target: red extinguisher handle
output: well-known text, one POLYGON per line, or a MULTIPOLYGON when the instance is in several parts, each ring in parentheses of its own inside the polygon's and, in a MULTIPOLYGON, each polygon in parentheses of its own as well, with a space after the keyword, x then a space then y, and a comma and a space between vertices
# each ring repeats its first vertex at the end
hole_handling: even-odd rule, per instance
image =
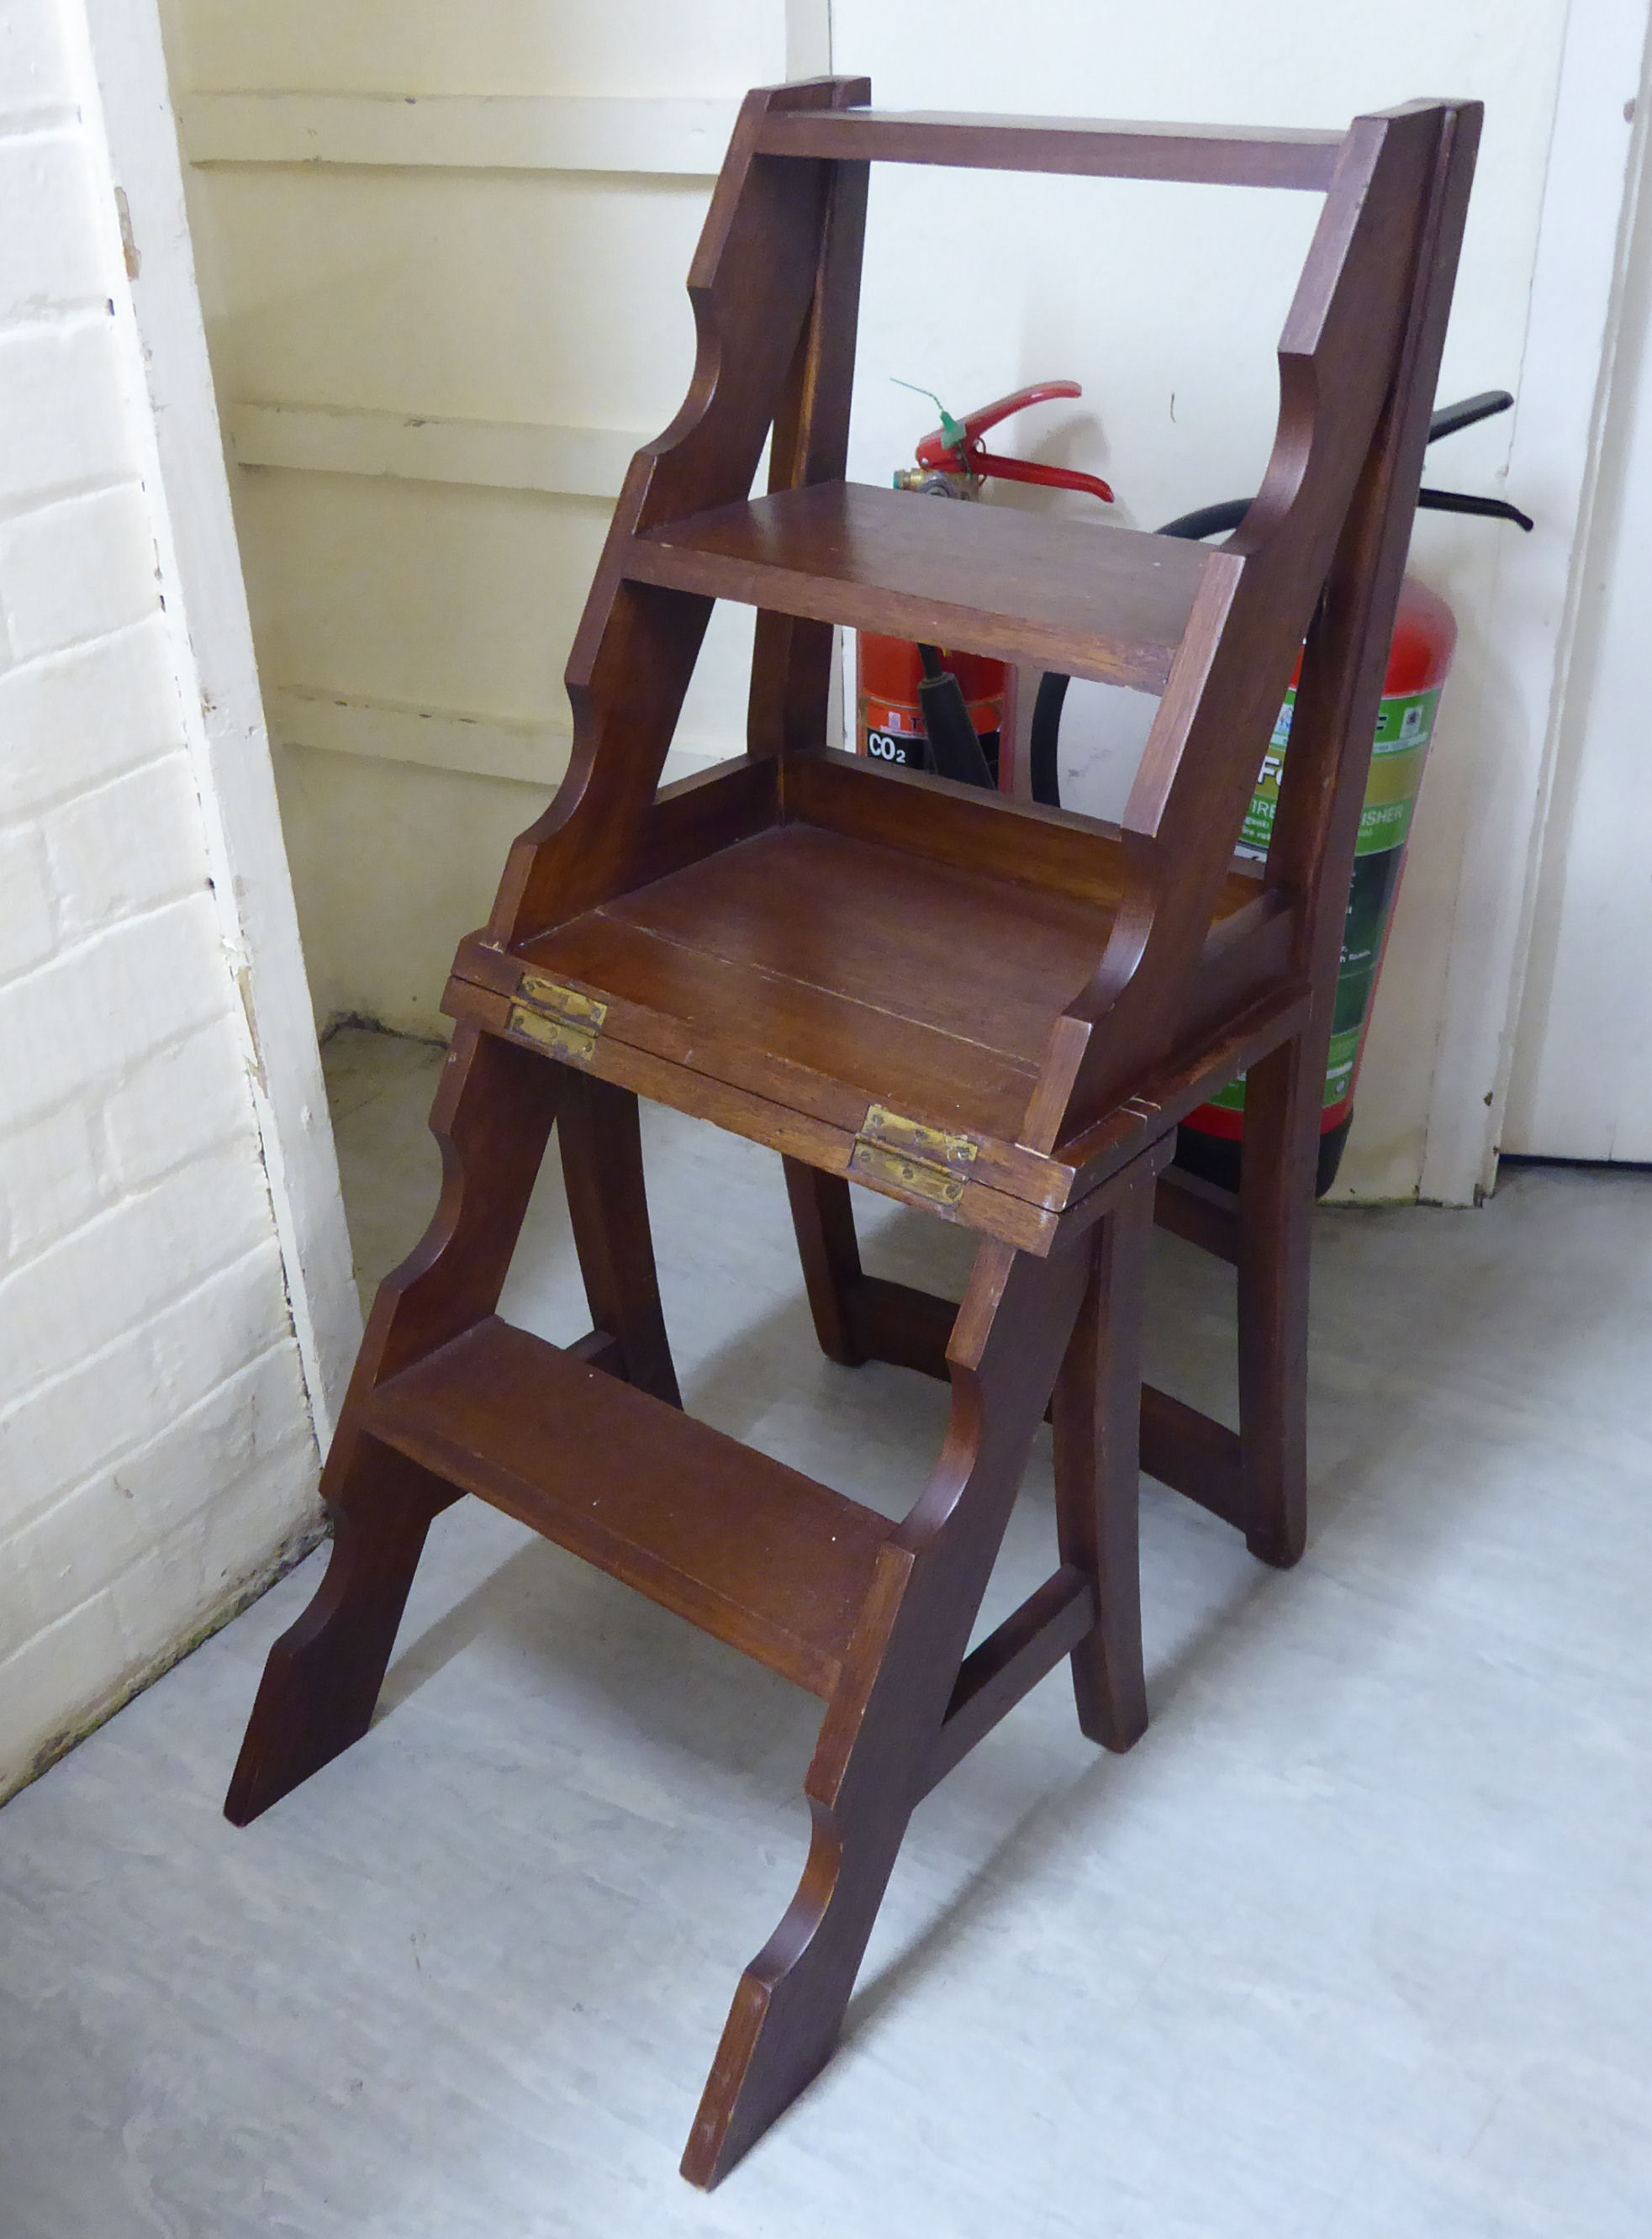
POLYGON ((1083 491, 1111 503, 1114 493, 1100 478, 1066 468, 1002 456, 985 451, 982 440, 987 430, 1018 411, 1044 402, 1080 397, 1082 386, 1075 380, 1059 379, 1032 384, 1000 398, 925 436, 915 448, 919 465, 932 469, 986 475, 1083 491))
POLYGON ((1111 504, 1115 495, 1111 486, 1100 478, 1075 469, 995 455, 972 446, 969 461, 975 474, 1085 492, 1111 504))

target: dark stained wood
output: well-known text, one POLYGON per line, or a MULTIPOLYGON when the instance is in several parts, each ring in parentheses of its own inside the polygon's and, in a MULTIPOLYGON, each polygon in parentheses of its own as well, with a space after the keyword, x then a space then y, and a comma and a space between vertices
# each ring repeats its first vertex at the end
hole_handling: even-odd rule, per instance
POLYGON ((428 1233, 376 1301, 324 1478, 335 1549, 319 1596, 269 1658, 227 1808, 248 1819, 365 1731, 429 1518, 474 1492, 826 1698, 806 1788, 813 1835, 793 1904, 741 1979, 683 2161, 693 2182, 714 2183, 827 2058, 911 1811, 929 1786, 1065 1653, 1085 1733, 1122 1748, 1145 1721, 1136 1563, 1138 1464, 1238 1528, 1264 1560, 1295 1560, 1305 1531, 1305 1305, 1318 1100, 1352 846, 1479 128, 1476 107, 1418 103, 1330 136, 875 115, 865 81, 837 78, 756 91, 744 102, 689 277, 700 349, 684 409, 628 474, 567 669, 574 752, 556 801, 512 849, 488 927, 461 944, 444 1001, 458 1026, 433 1116, 445 1182, 428 1233), (867 163, 879 158, 1323 189, 1325 204, 1280 347, 1281 415, 1267 475, 1242 527, 1222 549, 848 486, 844 475, 867 163), (694 1422, 680 1410, 655 1280, 634 1098, 641 1093, 780 1153, 818 1338, 834 1361, 888 1360, 951 1380, 947 1441, 898 1525, 694 1422), (1136 782, 1117 827, 865 767, 826 749, 831 624, 912 634, 1163 692, 1136 782), (1144 1270, 1155 1213, 1238 1266, 1240 1432, 1140 1384, 1144 1270), (553 1125, 560 1126, 576 1247, 597 1327, 563 1351, 498 1320, 500 1291, 553 1125), (658 783, 714 597, 759 608, 746 757, 680 787, 658 783), (866 1273, 856 1239, 847 1178, 976 1231, 981 1241, 960 1306, 866 1273), (1020 1610, 965 1656, 1033 1434, 1047 1407, 1056 1425, 1059 1569, 1020 1610), (1243 1071, 1250 1080, 1243 1189, 1237 1201, 1162 1171, 1181 1117, 1243 1071), (1238 830, 1304 634, 1308 643, 1271 854, 1262 873, 1235 867, 1238 830), (906 1120, 902 1158, 878 1163, 873 1104, 906 1120), (769 495, 749 495, 772 435, 769 495))
POLYGON ((1063 1562, 1095 1583, 1094 1621, 1071 1651, 1071 1671, 1080 1729, 1087 1737, 1114 1751, 1126 1751, 1146 1729, 1148 1717, 1142 1645, 1138 1539, 1138 1397, 1141 1388, 1142 1314, 1157 1170, 1167 1161, 1172 1146, 1168 1137, 1131 1169, 1111 1210, 1088 1239, 1090 1279, 1055 1389, 1052 1412, 1058 1538, 1063 1562))
POLYGON ((451 1485, 474 1494, 818 1695, 830 1695, 858 1621, 879 1551, 893 1528, 885 1518, 582 1363, 541 1339, 494 1318, 378 1388, 367 1415, 375 1438, 451 1485))
POLYGON ((224 1809, 234 1823, 244 1825, 367 1731, 428 1525, 457 1495, 452 1485, 386 1448, 365 1431, 364 1412, 376 1382, 438 1348, 495 1307, 558 1104, 560 1073, 507 1044, 461 1024, 448 1056, 429 1124, 442 1153, 443 1192, 421 1243, 380 1287, 321 1481, 334 1538, 327 1571, 312 1605, 275 1644, 263 1674, 224 1809))
POLYGON ((1324 190, 1330 185, 1343 134, 1236 127, 1093 122, 1081 119, 849 110, 844 114, 773 116, 765 121, 757 145, 773 155, 937 164, 963 168, 1324 190))
POLYGON ((1307 1531, 1306 1407, 1310 1226, 1324 1072, 1349 886, 1375 726, 1405 561, 1480 130, 1477 104, 1446 111, 1429 146, 1430 170, 1397 372, 1352 494, 1308 640, 1268 862, 1269 879, 1302 895, 1295 928, 1296 967, 1314 993, 1313 1011, 1300 1036, 1270 1056, 1248 1076, 1239 1242, 1240 1412, 1251 1522, 1246 1543, 1261 1559, 1288 1566, 1303 1553, 1307 1531))
MULTIPOLYGON (((1413 318, 1423 236, 1432 221, 1440 149, 1455 111, 1439 105, 1357 120, 1347 137, 1280 346, 1282 411, 1275 447, 1257 500, 1203 581, 1121 823, 1140 865, 1091 986, 1071 1008, 1031 1112, 1027 1140, 1039 1147, 1072 1134, 1113 1106, 1164 1043, 1165 1019, 1183 1014, 1265 747, 1393 393, 1413 318)), ((1409 405, 1425 416, 1439 361, 1412 358, 1409 405)), ((1359 710, 1364 733, 1345 732, 1343 748, 1363 767, 1375 723, 1375 699, 1359 710)), ((1364 617, 1391 634, 1398 576, 1383 611, 1364 617)), ((1415 482, 1389 510, 1409 526, 1415 482)))
POLYGON ((982 504, 912 503, 906 493, 834 481, 781 492, 673 521, 632 539, 620 560, 627 581, 732 600, 809 619, 932 642, 1147 691, 1163 690, 1203 580, 1220 557, 1190 541, 982 504))
POLYGON ((1160 1175, 1156 1198, 1155 1216, 1158 1225, 1217 1258, 1237 1265, 1238 1257, 1238 1209, 1236 1193, 1174 1166, 1160 1175))
POLYGON ((1309 992, 1288 980, 1284 986, 1226 1021, 1221 1030, 1147 1075, 1139 1094, 1116 1107, 1103 1122, 1060 1146, 1057 1161, 1071 1174, 1071 1186, 1064 1204, 1076 1210, 1089 1190, 1111 1179, 1137 1150, 1142 1133, 1185 1118, 1222 1086, 1245 1072, 1298 1029, 1309 1009, 1309 992))
POLYGON ((681 1402, 660 1299, 644 1179, 637 1100, 634 1093, 570 1068, 563 1086, 557 1125, 570 1217, 591 1312, 600 1331, 617 1340, 620 1356, 617 1372, 635 1387, 676 1408, 681 1402))
MULTIPOLYGON (((1105 905, 1000 880, 904 849, 858 842, 810 824, 770 829, 527 944, 520 962, 483 945, 464 944, 458 967, 502 996, 515 992, 523 964, 604 1001, 608 1013, 593 1068, 639 1087, 614 1046, 620 1042, 693 1071, 675 1093, 658 1077, 645 1091, 695 1113, 702 1074, 854 1135, 873 1102, 976 1139, 978 1182, 1058 1209, 1104 1177, 1022 1146, 1023 1120, 1064 999, 1082 986, 1111 920, 1105 905)), ((1235 1009, 1246 987, 1277 984, 1290 927, 1272 897, 1236 872, 1222 899, 1237 914, 1213 932, 1209 982, 1201 980, 1193 1008, 1220 1022, 1151 1092, 1158 1108, 1180 1116, 1290 1026, 1276 998, 1257 1016, 1235 1009), (1249 927, 1244 940, 1229 940, 1229 925, 1249 927)), ((1106 1139, 1111 1171, 1137 1150, 1144 1117, 1136 1110, 1106 1139)), ((446 1006, 459 1015, 473 1000, 454 988, 446 1006)), ((1071 1157, 1088 1169, 1097 1146, 1085 1141, 1071 1157)), ((1095 834, 1056 831, 1055 839, 1097 845, 1095 834)))
POLYGON ((617 1339, 600 1330, 594 1330, 565 1348, 570 1358, 611 1374, 622 1375, 624 1365, 623 1352, 617 1339))
POLYGON ((826 750, 793 761, 783 774, 786 815, 806 825, 1042 892, 1092 904, 1111 914, 1122 900, 1128 873, 1117 827, 1068 812, 985 794, 915 770, 877 768, 846 751, 826 750))
POLYGON ((1243 1531, 1251 1530, 1252 1511, 1247 1492, 1240 1437, 1231 1429, 1153 1386, 1143 1387, 1140 1411, 1141 1466, 1145 1472, 1243 1531))
POLYGON ((1307 1535, 1307 1359, 1310 1229, 1327 1038, 1305 1029, 1250 1069, 1246 1080, 1245 1139, 1239 1195, 1237 1325, 1241 1436, 1249 1547, 1260 1558, 1286 1567, 1302 1556, 1307 1535))
POLYGON ((840 85, 819 81, 753 91, 743 103, 688 277, 700 347, 688 393, 673 425, 636 455, 623 487, 565 676, 574 725, 569 771, 548 811, 512 847, 489 927, 494 939, 508 947, 626 887, 712 607, 710 598, 684 598, 625 581, 621 562, 635 534, 693 510, 746 496, 791 373, 819 275, 821 235, 833 183, 827 163, 780 164, 756 156, 756 139, 766 115, 793 107, 830 106, 840 85))
MULTIPOLYGON (((866 163, 847 162, 832 164, 813 298, 773 422, 768 486, 771 494, 844 478, 846 462, 869 170, 866 163)), ((757 619, 748 714, 749 751, 785 759, 824 744, 828 728, 833 636, 830 625, 784 613, 760 612, 757 619)), ((846 107, 870 96, 867 80, 839 80, 833 88, 832 106, 846 107)))
POLYGON ((818 1340, 826 1357, 845 1368, 858 1366, 874 1354, 857 1341, 849 1294, 865 1281, 859 1252, 848 1183, 840 1178, 788 1156, 782 1163, 807 1297, 818 1340))
POLYGON ((645 885, 755 834, 778 821, 780 814, 779 770, 773 759, 742 756, 718 764, 660 788, 651 808, 640 819, 629 874, 636 885, 645 885))
MULTIPOLYGON (((587 1069, 654 1101, 685 1110, 748 1139, 816 1165, 827 1173, 847 1173, 855 1141, 854 1133, 684 1064, 667 1060, 605 1031, 587 1062, 587 1069)), ((1009 1191, 971 1180, 959 1205, 926 1207, 939 1217, 1044 1257, 1053 1248, 1065 1221, 1083 1226, 1099 1215, 1094 1191, 1071 1213, 1056 1212, 1009 1191)), ((515 1040, 509 999, 454 980, 444 997, 444 1009, 494 1033, 515 1040)), ((858 1171, 856 1185, 910 1203, 911 1197, 858 1171)), ((1065 1189, 1071 1184, 1072 1174, 1050 1162, 1052 1182, 1065 1189)), ((531 1051, 538 1046, 525 1039, 519 1046, 531 1051)))
POLYGON ((351 1441, 348 1497, 331 1499, 332 1547, 323 1585, 301 1618, 277 1639, 269 1654, 224 1804, 225 1817, 243 1826, 367 1733, 430 1521, 458 1496, 450 1485, 358 1433, 351 1441))
POLYGON ((848 1997, 912 1810, 919 1800, 1020 1477, 1085 1285, 1089 1257, 1079 1246, 1040 1261, 990 1240, 981 1245, 948 1351, 953 1395, 949 1437, 927 1486, 879 1553, 877 1572, 805 1783, 813 1821, 809 1854, 794 1897, 777 1930, 743 1974, 685 2151, 682 2171, 694 2183, 714 2184, 822 2066, 835 2043, 848 1997))
POLYGON ((595 913, 574 922, 535 952, 535 960, 567 985, 598 988, 612 1002, 603 1039, 620 1038, 855 1132, 874 1101, 1012 1146, 1036 1077, 1036 1063, 864 1001, 844 990, 787 978, 748 958, 722 956, 673 940, 668 933, 595 913))

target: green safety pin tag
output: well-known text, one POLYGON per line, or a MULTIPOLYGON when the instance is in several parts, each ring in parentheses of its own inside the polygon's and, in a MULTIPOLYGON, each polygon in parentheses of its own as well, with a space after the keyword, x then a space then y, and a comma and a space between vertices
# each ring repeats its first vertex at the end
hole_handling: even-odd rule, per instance
POLYGON ((896 376, 890 376, 895 384, 905 387, 915 393, 924 395, 935 403, 940 417, 941 429, 948 448, 965 457, 969 439, 965 428, 951 415, 937 395, 932 391, 896 376))

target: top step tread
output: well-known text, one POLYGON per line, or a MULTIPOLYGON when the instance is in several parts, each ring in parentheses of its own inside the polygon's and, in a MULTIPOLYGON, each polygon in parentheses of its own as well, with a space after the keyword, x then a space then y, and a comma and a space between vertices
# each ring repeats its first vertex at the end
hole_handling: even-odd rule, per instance
POLYGON ((826 1696, 835 1684, 882 1545, 893 1528, 888 1519, 503 1320, 490 1319, 379 1386, 368 1407, 370 1433, 450 1483, 477 1496, 813 1691, 826 1696))

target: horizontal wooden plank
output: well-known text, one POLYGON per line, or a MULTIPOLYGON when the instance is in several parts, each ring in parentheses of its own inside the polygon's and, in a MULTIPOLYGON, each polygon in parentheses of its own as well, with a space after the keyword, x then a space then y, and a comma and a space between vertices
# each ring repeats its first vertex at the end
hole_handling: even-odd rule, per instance
POLYGON ((1155 1199, 1156 1224, 1211 1254, 1237 1266, 1239 1248, 1238 1201, 1237 1194, 1173 1165, 1158 1176, 1155 1199))
POLYGON ((1321 190, 1327 189, 1344 137, 1343 133, 1217 125, 1138 123, 1068 118, 851 110, 770 111, 757 143, 765 153, 806 157, 899 162, 967 168, 1321 190))
POLYGON ((386 477, 614 500, 634 455, 648 436, 645 431, 417 415, 366 409, 323 407, 242 400, 228 406, 227 423, 231 455, 237 465, 386 477))
POLYGON ((1126 867, 1119 827, 1074 813, 956 784, 918 770, 879 764, 849 752, 829 748, 789 756, 782 773, 786 813, 848 838, 869 841, 933 861, 1117 910, 1125 891, 1126 867))
MULTIPOLYGON (((597 1038, 584 1068, 646 1097, 884 1195, 911 1203, 909 1197, 862 1172, 849 1173, 854 1134, 785 1105, 620 1040, 606 1031, 597 1038)), ((934 1217, 990 1235, 1041 1257, 1050 1254, 1065 1216, 997 1189, 970 1181, 958 1206, 933 1203, 924 1208, 934 1217)), ((512 1028, 510 998, 454 974, 444 991, 441 1009, 450 1019, 474 1018, 482 1027, 529 1047, 543 1047, 533 1036, 512 1028)), ((1078 1226, 1094 1219, 1105 1206, 1105 1193, 1093 1193, 1076 1217, 1078 1226)))
POLYGON ((193 164, 317 164, 591 172, 709 178, 720 169, 738 107, 730 100, 501 95, 417 95, 213 90, 182 93, 176 102, 181 137, 187 159, 193 164))
POLYGON ((567 768, 572 738, 571 724, 533 723, 332 694, 322 688, 289 686, 266 688, 266 710, 270 733, 279 742, 544 786, 556 782, 567 768))
POLYGON ((623 572, 633 580, 740 601, 767 609, 938 644, 1151 692, 1163 691, 1205 572, 1242 565, 1227 554, 1178 540, 985 504, 959 504, 853 483, 826 482, 782 492, 670 522, 631 540, 624 554, 623 572))
POLYGON ((1250 1529, 1251 1505, 1244 1472, 1241 1440, 1236 1432, 1157 1387, 1143 1385, 1140 1422, 1141 1470, 1243 1531, 1250 1529))
POLYGON ((891 1524, 882 1516, 528 1333, 494 1318, 381 1385, 368 1405, 370 1433, 449 1483, 477 1496, 813 1692, 831 1692, 891 1524))
MULTIPOLYGON (((276 742, 472 775, 510 780, 544 790, 559 783, 567 767, 572 741, 571 725, 522 721, 412 706, 301 686, 267 687, 264 697, 269 733, 276 742)), ((716 765, 715 753, 674 747, 667 757, 663 783, 690 778, 716 765)))

